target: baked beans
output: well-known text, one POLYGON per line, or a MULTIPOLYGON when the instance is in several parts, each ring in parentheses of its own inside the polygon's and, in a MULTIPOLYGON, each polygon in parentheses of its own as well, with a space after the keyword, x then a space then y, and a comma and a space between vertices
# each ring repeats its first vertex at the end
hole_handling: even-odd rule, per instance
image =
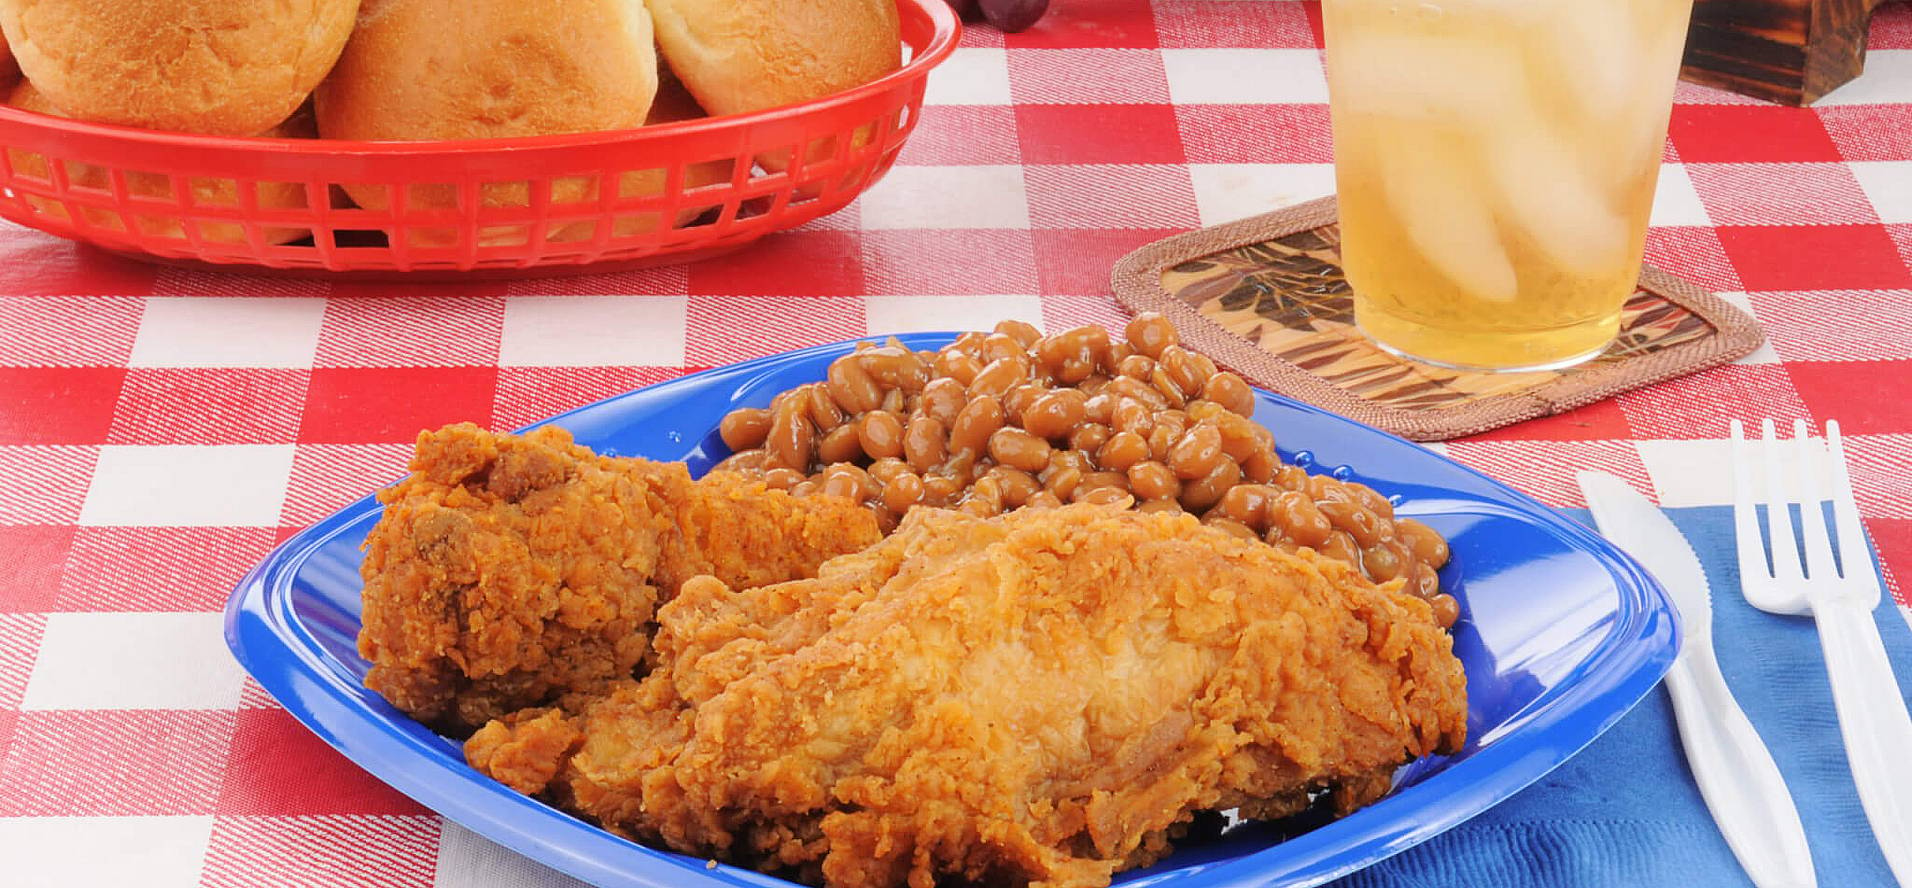
POLYGON ((1140 511, 1177 510, 1197 513, 1208 526, 1291 550, 1307 548, 1354 565, 1376 582, 1400 581, 1406 590, 1427 600, 1443 626, 1459 617, 1458 601, 1440 591, 1437 571, 1450 558, 1447 542, 1423 523, 1394 515, 1393 503, 1372 489, 1281 463, 1269 430, 1253 422, 1255 393, 1244 379, 1181 345, 1172 323, 1156 313, 1135 316, 1119 338, 1089 325, 1046 336, 1026 322, 1004 322, 988 333, 966 333, 938 351, 913 352, 896 342, 863 344, 830 364, 825 380, 778 395, 769 408, 742 408, 723 417, 718 434, 734 454, 718 467, 760 475, 767 485, 799 495, 842 495, 867 505, 887 531, 914 506, 953 508, 985 516, 1016 508, 1052 508, 1068 502, 1131 503, 1140 511))

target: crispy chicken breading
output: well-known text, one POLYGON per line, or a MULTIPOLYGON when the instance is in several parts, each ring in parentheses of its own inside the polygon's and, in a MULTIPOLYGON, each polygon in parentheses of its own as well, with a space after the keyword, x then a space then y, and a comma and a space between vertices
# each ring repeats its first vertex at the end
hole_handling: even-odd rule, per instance
POLYGON ((579 706, 617 679, 630 677, 646 655, 655 607, 692 576, 708 574, 746 587, 810 576, 831 556, 862 549, 880 537, 872 514, 847 500, 831 497, 795 498, 737 474, 718 472, 693 483, 683 465, 601 457, 573 443, 567 431, 550 426, 523 436, 495 434, 464 423, 420 435, 410 477, 379 495, 386 510, 366 542, 360 653, 373 664, 365 684, 420 721, 459 736, 488 721, 531 706, 579 706))
POLYGON ((1324 789, 1343 813, 1385 794, 1393 768, 1419 755, 1458 751, 1466 735, 1463 669, 1428 605, 1393 583, 1377 586, 1343 562, 1239 539, 1189 517, 1081 505, 985 518, 918 508, 887 541, 825 563, 815 578, 735 591, 720 578, 695 577, 658 613, 657 668, 576 712, 532 711, 486 725, 466 746, 474 767, 629 836, 842 888, 924 888, 952 882, 1078 888, 1107 885, 1115 872, 1159 859, 1195 812, 1241 807, 1248 816, 1277 817, 1302 811, 1324 789))

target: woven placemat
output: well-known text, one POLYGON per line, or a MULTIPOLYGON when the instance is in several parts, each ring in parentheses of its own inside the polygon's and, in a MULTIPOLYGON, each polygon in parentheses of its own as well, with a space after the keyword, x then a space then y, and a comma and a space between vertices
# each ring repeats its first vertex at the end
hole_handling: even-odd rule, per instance
POLYGON ((1649 266, 1642 269, 1640 287, 1624 308, 1620 335, 1605 353, 1590 361, 1561 371, 1498 373, 1450 369, 1407 360, 1376 347, 1354 327, 1351 292, 1339 266, 1339 233, 1333 197, 1218 226, 1182 234, 1143 247, 1117 262, 1112 274, 1113 292, 1130 309, 1160 311, 1176 325, 1184 342, 1262 386, 1416 441, 1446 440, 1572 409, 1639 387, 1730 362, 1755 350, 1764 337, 1747 313, 1696 286, 1649 266))

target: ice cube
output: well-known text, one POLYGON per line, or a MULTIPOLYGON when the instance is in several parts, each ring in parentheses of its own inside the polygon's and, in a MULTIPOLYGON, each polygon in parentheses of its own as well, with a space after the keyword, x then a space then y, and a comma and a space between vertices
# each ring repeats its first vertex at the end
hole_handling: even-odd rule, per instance
POLYGON ((1613 146, 1590 143, 1578 149, 1533 114, 1511 109, 1495 128, 1478 133, 1494 193, 1504 212, 1503 220, 1518 228, 1556 267, 1580 274, 1609 274, 1625 261, 1629 233, 1627 219, 1615 209, 1617 183, 1603 183, 1595 174, 1601 155, 1613 146))
POLYGON ((1535 33, 1540 39, 1551 37, 1556 43, 1543 54, 1554 69, 1551 76, 1571 94, 1579 111, 1601 120, 1611 119, 1642 99, 1637 90, 1637 72, 1642 62, 1639 27, 1629 3, 1576 1, 1544 4, 1549 10, 1546 26, 1535 33))
POLYGON ((1328 72, 1331 100, 1339 111, 1383 115, 1407 121, 1449 122, 1492 116, 1499 108, 1523 98, 1528 83, 1517 54, 1484 40, 1459 38, 1442 33, 1378 28, 1345 30, 1332 36, 1328 49, 1328 72))
POLYGON ((1514 300, 1518 292, 1516 272, 1499 236, 1494 218, 1477 187, 1477 178, 1452 163, 1455 153, 1427 137, 1404 133, 1400 144, 1383 153, 1384 182, 1390 208, 1421 256, 1460 289, 1483 301, 1506 302, 1514 300))

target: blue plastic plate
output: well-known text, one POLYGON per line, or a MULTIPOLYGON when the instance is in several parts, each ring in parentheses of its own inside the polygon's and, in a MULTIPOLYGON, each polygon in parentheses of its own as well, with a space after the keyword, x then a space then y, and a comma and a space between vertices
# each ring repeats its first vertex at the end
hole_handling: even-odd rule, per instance
MULTIPOLYGON (((1361 868, 1424 841, 1519 791, 1585 746, 1639 701, 1668 669, 1680 643, 1676 612, 1650 576, 1604 540, 1525 495, 1427 449, 1315 408, 1262 392, 1255 419, 1273 430, 1284 458, 1372 486, 1448 537, 1454 555, 1442 583, 1464 603, 1454 649, 1466 666, 1470 707, 1468 746, 1459 755, 1417 761, 1399 773, 1392 795, 1346 818, 1288 837, 1269 825, 1247 824, 1183 848, 1151 869, 1122 874, 1117 883, 1180 888, 1313 885, 1361 868)), ((682 888, 686 886, 788 886, 783 880, 637 845, 507 789, 467 767, 458 745, 425 729, 360 686, 368 665, 358 656, 360 545, 380 511, 369 496, 286 541, 243 581, 226 607, 225 637, 240 663, 298 719, 360 766, 431 809, 509 848, 602 888, 682 888)), ((850 348, 847 342, 774 356, 662 383, 552 418, 598 453, 686 461, 697 474, 726 453, 714 430, 723 414, 738 406, 766 406, 776 392, 823 377, 827 362, 850 348)), ((950 341, 951 333, 901 336, 913 348, 933 348, 950 341)))

